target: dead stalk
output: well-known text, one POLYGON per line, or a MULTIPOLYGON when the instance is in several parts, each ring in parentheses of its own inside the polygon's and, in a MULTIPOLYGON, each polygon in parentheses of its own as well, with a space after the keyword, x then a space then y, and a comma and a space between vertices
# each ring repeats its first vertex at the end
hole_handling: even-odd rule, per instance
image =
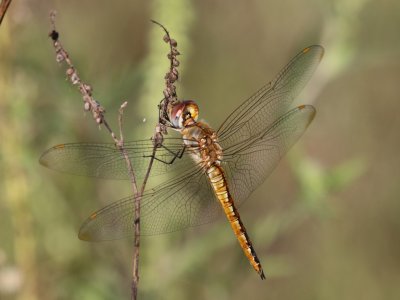
POLYGON ((131 292, 131 299, 137 300, 137 296, 139 279, 139 261, 140 239, 140 205, 143 193, 150 174, 158 146, 162 143, 163 136, 167 131, 169 125, 168 114, 169 107, 178 100, 174 83, 178 80, 178 70, 179 62, 176 57, 180 54, 177 49, 177 42, 171 38, 166 28, 158 22, 152 21, 161 27, 165 32, 164 41, 170 45, 170 51, 167 58, 170 60, 170 68, 165 77, 165 88, 163 92, 164 97, 159 106, 159 122, 156 126, 153 138, 154 143, 153 154, 150 160, 149 165, 140 190, 139 190, 132 164, 124 145, 123 126, 123 112, 127 104, 126 100, 121 106, 119 110, 118 122, 119 126, 119 139, 116 135, 105 118, 105 110, 98 101, 93 98, 93 90, 91 86, 82 81, 77 72, 68 53, 62 45, 59 39, 59 34, 56 29, 55 22, 56 13, 53 10, 50 14, 51 25, 52 29, 49 35, 52 39, 56 54, 56 59, 58 63, 66 62, 67 68, 66 74, 71 83, 77 87, 82 96, 85 111, 91 112, 94 120, 99 125, 103 125, 110 134, 117 147, 121 152, 126 162, 127 169, 129 173, 131 186, 134 197, 135 217, 134 224, 134 241, 133 262, 131 292))

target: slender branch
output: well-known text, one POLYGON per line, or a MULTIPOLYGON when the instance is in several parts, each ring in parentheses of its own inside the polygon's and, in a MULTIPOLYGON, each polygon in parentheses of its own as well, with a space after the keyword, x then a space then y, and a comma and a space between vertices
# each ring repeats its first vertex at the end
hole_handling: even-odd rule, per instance
MULTIPOLYGON (((100 125, 103 124, 109 132, 117 147, 121 152, 125 160, 130 179, 131 186, 134 197, 135 210, 134 231, 134 248, 133 267, 132 290, 132 299, 137 299, 137 290, 139 279, 139 268, 138 270, 139 260, 140 234, 140 208, 141 196, 144 190, 145 186, 143 185, 140 192, 139 191, 133 167, 127 151, 124 145, 124 141, 122 128, 122 120, 123 110, 126 106, 128 102, 124 102, 120 107, 118 120, 120 133, 120 137, 119 140, 111 128, 105 117, 105 109, 93 97, 93 91, 92 87, 81 80, 76 69, 73 65, 71 58, 59 40, 59 34, 56 30, 55 23, 55 18, 56 14, 53 10, 50 15, 52 30, 49 35, 52 39, 54 47, 56 51, 56 60, 60 63, 65 62, 68 67, 66 74, 72 84, 77 86, 82 96, 85 111, 90 111, 96 123, 100 125)), ((151 160, 146 176, 148 178, 152 164, 151 160)), ((147 178, 145 178, 144 182, 147 182, 147 178)))
POLYGON ((120 107, 119 111, 119 115, 118 120, 120 136, 120 140, 123 144, 124 141, 123 134, 123 128, 122 123, 123 112, 126 107, 128 103, 126 100, 120 107))
POLYGON ((52 30, 49 34, 53 41, 53 45, 55 49, 56 53, 56 61, 59 63, 65 62, 68 66, 66 73, 67 76, 73 85, 77 85, 82 97, 84 104, 84 110, 92 112, 92 115, 97 124, 103 124, 109 132, 113 138, 114 142, 118 143, 116 136, 109 125, 104 116, 105 110, 100 104, 99 102, 94 99, 92 95, 93 91, 92 87, 88 84, 84 83, 80 78, 77 71, 72 62, 67 51, 66 51, 59 40, 59 34, 55 28, 55 23, 56 11, 51 11, 50 16, 52 30))
POLYGON ((12 0, 2 0, 0 4, 0 26, 6 13, 8 9, 10 4, 11 4, 12 0))
POLYGON ((164 42, 168 43, 170 50, 167 56, 170 62, 169 71, 165 75, 165 88, 163 92, 164 97, 159 106, 159 121, 155 128, 155 132, 153 137, 153 141, 154 145, 153 151, 146 174, 143 181, 141 192, 143 194, 154 160, 156 153, 157 148, 162 144, 163 140, 163 134, 167 133, 166 129, 168 126, 172 126, 169 117, 169 108, 177 102, 178 102, 178 96, 177 96, 175 83, 179 77, 178 67, 180 63, 177 57, 180 53, 177 48, 177 41, 174 39, 172 39, 169 32, 164 25, 154 20, 150 20, 155 24, 161 27, 165 33, 163 38, 164 42))
POLYGON ((135 198, 135 215, 136 217, 134 227, 135 233, 132 276, 132 300, 137 299, 137 289, 139 278, 139 273, 138 269, 139 263, 140 233, 140 218, 136 216, 140 216, 140 203, 153 165, 157 150, 163 142, 163 134, 167 134, 167 126, 170 126, 169 116, 168 112, 171 105, 175 104, 178 100, 174 83, 178 80, 178 72, 177 68, 179 65, 179 61, 175 58, 180 54, 177 48, 177 42, 170 38, 169 32, 167 30, 163 25, 153 20, 152 22, 162 27, 166 34, 163 39, 170 45, 170 52, 167 57, 170 61, 170 68, 165 77, 166 88, 163 90, 164 97, 159 106, 159 121, 155 128, 155 131, 152 139, 154 145, 151 157, 142 185, 140 192, 135 198))
MULTIPOLYGON (((140 241, 140 207, 142 195, 144 191, 146 183, 150 173, 154 158, 153 155, 149 164, 144 181, 141 188, 140 193, 134 194, 134 211, 135 215, 134 224, 134 245, 133 256, 132 271, 131 294, 131 299, 136 300, 137 298, 139 278, 139 263, 140 241)), ((123 111, 127 104, 126 100, 121 106, 119 110, 119 115, 118 119, 120 134, 119 147, 126 162, 129 170, 134 170, 132 165, 128 154, 124 145, 123 128, 122 123, 123 111)), ((135 177, 134 179, 133 173, 130 173, 131 184, 136 184, 135 177)), ((153 150, 154 156, 155 154, 156 148, 154 145, 153 150)))
POLYGON ((170 49, 168 56, 170 63, 170 67, 165 76, 165 81, 166 87, 163 92, 164 98, 161 102, 159 108, 159 122, 156 126, 152 140, 154 145, 152 155, 141 187, 139 192, 133 167, 127 151, 124 145, 123 126, 123 112, 128 103, 126 101, 120 106, 118 119, 119 129, 119 139, 116 135, 105 118, 105 109, 93 97, 93 91, 92 87, 81 80, 76 69, 73 64, 69 55, 59 40, 59 34, 56 29, 55 22, 56 12, 51 12, 50 17, 52 29, 49 35, 52 39, 56 54, 56 60, 60 63, 65 62, 68 67, 66 73, 68 78, 72 84, 77 86, 82 96, 85 111, 91 112, 94 120, 99 125, 104 125, 110 134, 125 160, 134 197, 134 212, 135 216, 134 223, 134 243, 131 290, 131 299, 136 300, 138 291, 139 275, 140 226, 140 211, 141 201, 154 161, 157 150, 163 142, 163 135, 171 124, 169 120, 169 109, 178 101, 175 84, 178 79, 178 70, 179 62, 176 57, 180 54, 177 48, 177 42, 171 38, 166 28, 161 24, 155 21, 152 21, 161 27, 165 31, 164 41, 169 43, 170 49))
POLYGON ((179 67, 180 63, 177 57, 180 53, 177 49, 177 41, 174 39, 172 39, 167 29, 163 25, 156 21, 150 20, 155 24, 161 27, 165 33, 163 38, 164 42, 169 43, 170 50, 167 56, 170 61, 170 65, 169 70, 165 75, 165 88, 163 91, 164 98, 161 102, 159 106, 159 118, 160 130, 162 133, 166 133, 166 127, 171 126, 169 119, 168 114, 170 107, 174 105, 178 100, 175 83, 179 78, 178 65, 179 67))
MULTIPOLYGON (((175 58, 180 54, 177 48, 177 42, 170 38, 169 32, 167 30, 162 24, 152 20, 152 22, 162 27, 166 34, 163 39, 170 45, 170 51, 167 58, 170 60, 170 68, 165 77, 166 88, 163 90, 164 97, 159 106, 159 121, 155 128, 155 131, 152 139, 154 145, 150 161, 144 178, 142 184, 140 192, 135 198, 135 216, 140 216, 140 203, 153 165, 157 150, 163 142, 163 134, 167 134, 167 126, 170 126, 168 110, 170 106, 178 101, 176 92, 175 81, 178 80, 178 72, 177 68, 179 65, 179 61, 175 58)), ((139 263, 140 233, 140 219, 136 217, 134 227, 135 232, 134 249, 133 260, 132 279, 132 300, 137 299, 137 289, 139 278, 139 273, 138 269, 139 263)))

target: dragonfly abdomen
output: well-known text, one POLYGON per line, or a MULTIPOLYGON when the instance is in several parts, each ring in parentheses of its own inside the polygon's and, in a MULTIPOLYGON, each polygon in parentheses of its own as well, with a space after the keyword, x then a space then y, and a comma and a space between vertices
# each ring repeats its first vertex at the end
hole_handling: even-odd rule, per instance
POLYGON ((250 263, 263 280, 265 277, 261 264, 255 251, 245 228, 241 220, 239 213, 236 208, 232 197, 229 190, 225 177, 224 172, 222 168, 216 164, 212 164, 206 171, 207 175, 209 178, 215 194, 219 201, 237 238, 239 243, 250 263))

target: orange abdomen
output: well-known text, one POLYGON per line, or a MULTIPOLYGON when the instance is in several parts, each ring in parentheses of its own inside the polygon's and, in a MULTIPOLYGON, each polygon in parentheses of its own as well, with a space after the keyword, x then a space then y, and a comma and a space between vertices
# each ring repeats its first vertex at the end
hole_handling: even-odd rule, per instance
POLYGON ((240 216, 236 208, 232 197, 229 191, 226 179, 223 171, 221 167, 213 163, 211 166, 207 168, 206 173, 209 178, 213 188, 216 196, 221 204, 224 211, 239 242, 239 243, 250 263, 260 276, 263 280, 265 277, 262 267, 254 249, 244 226, 240 218, 240 216))

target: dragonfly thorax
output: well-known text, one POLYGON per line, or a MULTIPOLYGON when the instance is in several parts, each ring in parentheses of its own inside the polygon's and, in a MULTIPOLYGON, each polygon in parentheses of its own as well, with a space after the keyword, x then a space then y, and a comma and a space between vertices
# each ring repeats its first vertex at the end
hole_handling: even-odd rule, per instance
POLYGON ((222 159, 222 149, 218 142, 217 135, 215 131, 207 124, 203 122, 197 122, 191 126, 187 126, 180 131, 183 137, 185 145, 190 149, 192 149, 191 153, 193 158, 196 162, 201 164, 205 169, 215 164, 219 166, 222 159))

